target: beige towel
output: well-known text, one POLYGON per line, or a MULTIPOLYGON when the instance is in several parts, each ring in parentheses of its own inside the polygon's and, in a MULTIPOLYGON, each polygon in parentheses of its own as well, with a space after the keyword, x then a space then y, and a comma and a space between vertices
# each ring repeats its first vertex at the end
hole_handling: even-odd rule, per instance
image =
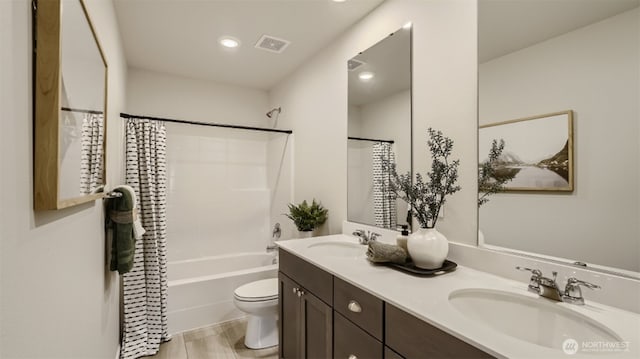
POLYGON ((366 254, 369 260, 376 263, 381 263, 390 262, 400 264, 406 263, 408 256, 404 249, 396 245, 386 244, 376 241, 370 241, 368 245, 367 253, 366 254))

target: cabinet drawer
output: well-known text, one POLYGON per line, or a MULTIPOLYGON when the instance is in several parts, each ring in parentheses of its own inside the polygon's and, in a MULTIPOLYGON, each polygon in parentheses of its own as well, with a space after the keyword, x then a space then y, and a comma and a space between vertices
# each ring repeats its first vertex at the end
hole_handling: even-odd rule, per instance
POLYGON ((389 347, 385 346, 384 349, 384 359, 405 359, 397 353, 390 349, 389 347))
POLYGON ((334 310, 334 359, 372 359, 383 358, 383 347, 382 343, 364 331, 334 310))
POLYGON ((376 297, 336 277, 334 279, 334 309, 382 342, 383 339, 383 301, 376 297))
POLYGON ((331 305, 333 297, 333 276, 327 272, 311 264, 292 254, 280 249, 279 252, 279 270, 326 303, 331 305))
POLYGON ((493 358, 490 355, 461 340, 454 337, 407 313, 387 303, 385 306, 385 344, 405 358, 428 358, 432 357, 439 358, 493 358))

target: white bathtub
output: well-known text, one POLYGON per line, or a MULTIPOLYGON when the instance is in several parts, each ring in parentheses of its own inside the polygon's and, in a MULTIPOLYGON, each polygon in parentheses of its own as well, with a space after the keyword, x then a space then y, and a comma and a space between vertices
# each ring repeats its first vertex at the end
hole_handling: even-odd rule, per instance
POLYGON ((240 285, 261 279, 277 277, 278 264, 272 264, 276 253, 269 254, 262 252, 251 252, 170 262, 168 264, 168 316, 169 332, 173 334, 242 317, 245 314, 236 309, 233 303, 233 291, 240 285))

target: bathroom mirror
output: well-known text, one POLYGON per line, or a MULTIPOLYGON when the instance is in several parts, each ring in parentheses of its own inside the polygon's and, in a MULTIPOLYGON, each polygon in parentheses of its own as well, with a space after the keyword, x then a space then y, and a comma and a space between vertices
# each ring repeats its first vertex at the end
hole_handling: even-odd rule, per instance
POLYGON ((411 170, 411 127, 412 123, 411 68, 411 28, 402 28, 349 60, 347 65, 348 81, 348 221, 396 230, 399 226, 411 223, 407 221, 407 204, 393 195, 388 189, 389 173, 382 164, 384 159, 395 161, 398 173, 405 173, 411 170))
MULTIPOLYGON (((564 113, 573 117, 573 187, 566 191, 501 191, 488 197, 489 201, 479 207, 479 244, 488 248, 536 256, 578 265, 580 261, 595 270, 612 271, 640 279, 640 113, 639 109, 640 87, 640 33, 638 0, 585 1, 538 1, 534 0, 504 1, 479 0, 479 122, 481 145, 479 149, 479 162, 487 161, 491 139, 500 140, 502 135, 494 131, 493 138, 486 138, 487 125, 520 119, 541 118, 549 114, 564 113)), ((557 133, 528 131, 529 140, 538 148, 553 136, 558 137, 556 147, 566 139, 566 118, 557 133)), ((514 163, 517 154, 531 149, 522 149, 523 141, 513 137, 505 142, 499 163, 514 163)), ((550 158, 559 152, 550 149, 538 153, 540 158, 550 158)), ((531 181, 527 186, 546 186, 531 181)))
POLYGON ((34 34, 35 62, 34 100, 35 104, 34 139, 34 210, 47 210, 63 208, 94 200, 103 196, 105 174, 107 79, 107 64, 84 4, 81 0, 48 0, 37 1, 35 9, 35 30, 34 34))

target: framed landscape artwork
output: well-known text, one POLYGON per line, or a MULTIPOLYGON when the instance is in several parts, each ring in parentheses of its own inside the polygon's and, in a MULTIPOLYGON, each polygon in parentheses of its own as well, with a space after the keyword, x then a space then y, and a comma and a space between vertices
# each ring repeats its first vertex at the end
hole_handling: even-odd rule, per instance
POLYGON ((504 191, 539 191, 572 192, 574 187, 573 170, 573 110, 566 111, 489 124, 480 126, 479 135, 479 143, 480 163, 487 161, 493 140, 504 139, 504 148, 500 156, 493 166, 495 175, 511 179, 504 184, 504 191))

